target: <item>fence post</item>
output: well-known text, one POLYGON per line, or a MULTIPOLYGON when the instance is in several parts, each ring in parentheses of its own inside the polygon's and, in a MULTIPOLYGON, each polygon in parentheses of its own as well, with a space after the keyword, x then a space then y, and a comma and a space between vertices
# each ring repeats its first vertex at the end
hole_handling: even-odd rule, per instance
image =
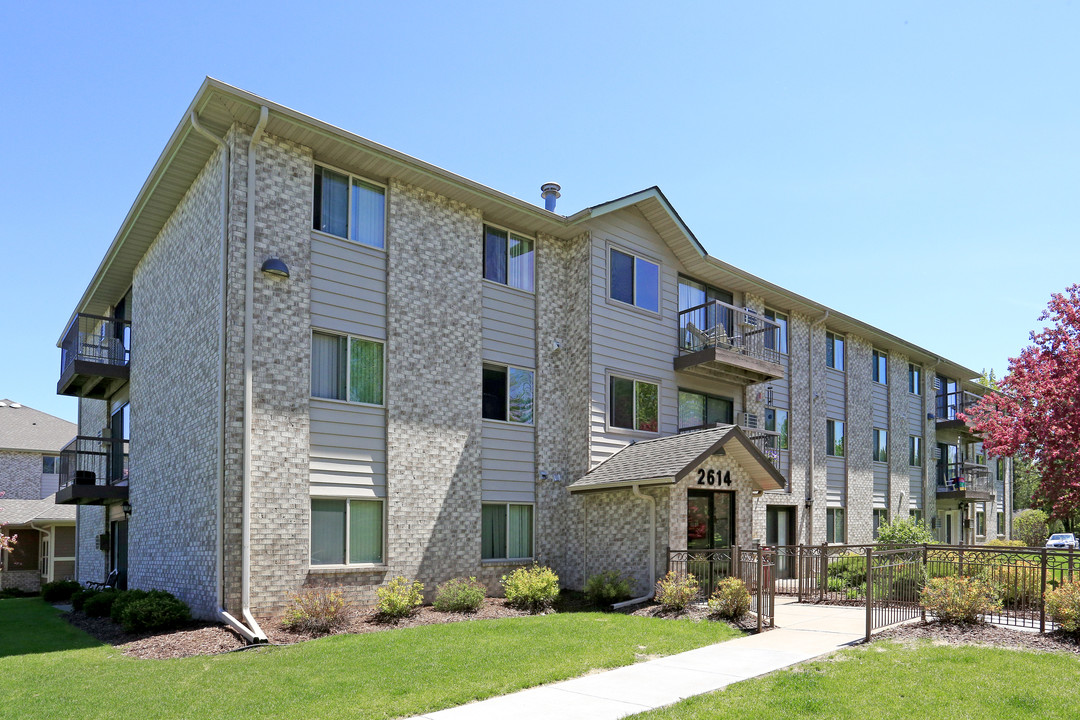
POLYGON ((865 593, 866 615, 866 624, 865 641, 869 642, 871 636, 872 628, 873 594, 873 569, 872 565, 873 547, 867 547, 865 551, 866 555, 866 589, 865 593))
POLYGON ((796 563, 798 576, 797 577, 797 602, 802 603, 803 599, 804 578, 805 568, 804 564, 805 560, 803 550, 803 544, 799 543, 797 550, 797 561, 796 563))
POLYGON ((741 563, 740 548, 737 543, 732 545, 730 563, 729 576, 736 577, 745 582, 742 571, 741 563))
POLYGON ((1068 557, 1068 580, 1071 584, 1073 581, 1074 559, 1073 554, 1075 549, 1070 547, 1068 557))
POLYGON ((762 619, 764 603, 764 576, 763 549, 760 544, 756 546, 757 566, 757 632, 760 633, 763 628, 763 623, 762 619))
POLYGON ((778 555, 774 553, 772 566, 768 576, 769 598, 769 628, 775 627, 775 590, 778 568, 778 555))
MULTIPOLYGON (((919 579, 920 581, 929 582, 928 555, 928 544, 924 543, 922 547, 922 574, 919 579)), ((921 597, 919 597, 920 605, 920 613, 922 622, 926 623, 926 614, 925 607, 921 601, 921 597)), ((917 588, 917 591, 921 596, 922 588, 917 588)))
POLYGON ((1046 547, 1041 549, 1041 586, 1040 599, 1040 633, 1045 633, 1045 622, 1046 618, 1045 607, 1045 597, 1047 581, 1047 563, 1048 559, 1046 547))
POLYGON ((819 602, 824 602, 827 583, 827 569, 828 561, 827 556, 828 542, 823 542, 820 549, 820 566, 819 589, 819 602))

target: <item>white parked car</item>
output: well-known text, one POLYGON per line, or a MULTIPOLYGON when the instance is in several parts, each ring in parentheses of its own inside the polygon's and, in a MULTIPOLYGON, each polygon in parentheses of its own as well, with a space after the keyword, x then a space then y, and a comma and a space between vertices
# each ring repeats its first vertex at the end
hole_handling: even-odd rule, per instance
POLYGON ((1075 535, 1071 533, 1055 533, 1050 536, 1045 545, 1046 548, 1069 549, 1075 549, 1079 546, 1075 535))

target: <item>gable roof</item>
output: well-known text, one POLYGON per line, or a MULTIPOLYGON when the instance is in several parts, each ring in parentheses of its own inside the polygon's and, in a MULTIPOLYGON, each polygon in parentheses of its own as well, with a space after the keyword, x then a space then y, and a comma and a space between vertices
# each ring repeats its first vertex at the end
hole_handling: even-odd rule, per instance
POLYGON ((31 452, 56 453, 75 437, 78 426, 70 422, 8 399, 0 400, 0 450, 9 450, 31 452))
POLYGON ((33 522, 43 523, 52 521, 67 522, 75 522, 77 505, 56 505, 55 500, 55 493, 39 500, 0 499, 0 524, 15 526, 27 525, 33 522))
POLYGON ((629 487, 634 484, 673 484, 678 482, 708 458, 718 453, 730 454, 742 467, 760 490, 783 489, 787 483, 773 464, 749 439, 740 427, 732 425, 719 425, 713 428, 642 441, 626 446, 568 487, 571 492, 629 487))

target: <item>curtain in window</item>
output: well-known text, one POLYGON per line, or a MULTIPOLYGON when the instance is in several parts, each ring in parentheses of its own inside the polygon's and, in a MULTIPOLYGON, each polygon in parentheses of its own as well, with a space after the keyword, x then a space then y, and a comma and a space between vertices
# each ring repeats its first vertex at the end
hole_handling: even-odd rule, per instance
POLYGON ((345 500, 311 499, 311 565, 332 564, 345 564, 345 500))
POLYGON ((534 275, 534 245, 532 240, 510 234, 509 239, 508 284, 513 287, 528 291, 533 291, 534 275))
POLYGON ((532 523, 533 507, 526 505, 509 505, 509 528, 508 532, 509 540, 508 558, 528 558, 532 556, 532 523))
POLYGON ((630 429, 634 428, 634 381, 615 377, 610 378, 610 424, 614 427, 626 428, 630 429))
POLYGON ((534 372, 515 368, 508 368, 509 421, 531 424, 533 420, 534 372))
POLYGON ((489 280, 503 284, 507 284, 507 248, 508 240, 506 232, 485 226, 484 250, 485 254, 484 267, 484 277, 489 280))
POLYGON ((383 347, 382 343, 356 338, 351 338, 350 375, 350 401, 377 404, 383 404, 383 347))
POLYGON ((351 239, 363 244, 379 248, 384 247, 385 215, 385 200, 384 191, 381 187, 354 179, 352 186, 352 202, 351 239))
POLYGON ((316 207, 316 225, 315 229, 341 237, 347 237, 347 230, 349 191, 349 181, 347 176, 324 168, 316 168, 316 199, 318 203, 316 207))
POLYGON ((507 558, 507 518, 505 505, 482 505, 482 559, 492 559, 507 558))
POLYGON ((679 425, 680 429, 692 428, 700 426, 704 424, 705 411, 705 397, 699 394, 680 391, 678 395, 679 411, 679 425))
POLYGON ((635 257, 636 269, 635 298, 635 304, 639 307, 655 312, 659 312, 659 266, 651 262, 635 257))
POLYGON ((311 393, 313 397, 346 400, 346 338, 325 333, 313 332, 312 337, 312 382, 311 393))
POLYGON ((612 249, 610 253, 610 298, 630 304, 634 303, 633 277, 634 267, 634 258, 627 254, 612 249))
POLYGON ((658 430, 658 387, 650 383, 637 382, 635 392, 636 398, 636 429, 654 432, 658 430))
POLYGON ((362 500, 352 500, 350 504, 350 524, 349 529, 350 563, 382 563, 382 503, 378 501, 362 500))

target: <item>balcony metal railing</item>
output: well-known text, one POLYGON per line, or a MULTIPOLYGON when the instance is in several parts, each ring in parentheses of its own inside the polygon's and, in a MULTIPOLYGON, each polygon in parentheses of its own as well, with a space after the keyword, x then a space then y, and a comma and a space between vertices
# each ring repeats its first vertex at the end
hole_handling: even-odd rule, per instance
POLYGON ((679 348, 681 353, 692 353, 711 348, 721 349, 773 363, 780 363, 781 357, 779 350, 779 326, 761 314, 717 300, 713 300, 679 312, 679 348))
MULTIPOLYGON (((780 433, 746 426, 741 422, 744 418, 740 417, 739 425, 746 434, 748 439, 778 468, 780 464, 780 433)), ((721 423, 712 423, 695 426, 679 427, 679 433, 689 432, 713 428, 721 423)), ((746 413, 739 413, 740 416, 746 416, 746 413)))
POLYGON ((936 408, 935 412, 937 421, 955 420, 957 413, 964 413, 968 411, 982 399, 979 395, 966 391, 957 391, 950 393, 939 393, 936 398, 936 408))
POLYGON ((129 440, 84 436, 78 436, 61 450, 59 464, 59 487, 64 488, 70 485, 126 485, 128 480, 128 460, 129 440))
POLYGON ((968 462, 966 463, 944 463, 939 465, 937 492, 952 492, 959 491, 985 493, 993 495, 994 491, 987 466, 968 462))
POLYGON ((131 325, 129 321, 87 314, 78 314, 68 327, 61 342, 61 376, 76 361, 123 367, 128 365, 130 352, 130 329, 131 325))

